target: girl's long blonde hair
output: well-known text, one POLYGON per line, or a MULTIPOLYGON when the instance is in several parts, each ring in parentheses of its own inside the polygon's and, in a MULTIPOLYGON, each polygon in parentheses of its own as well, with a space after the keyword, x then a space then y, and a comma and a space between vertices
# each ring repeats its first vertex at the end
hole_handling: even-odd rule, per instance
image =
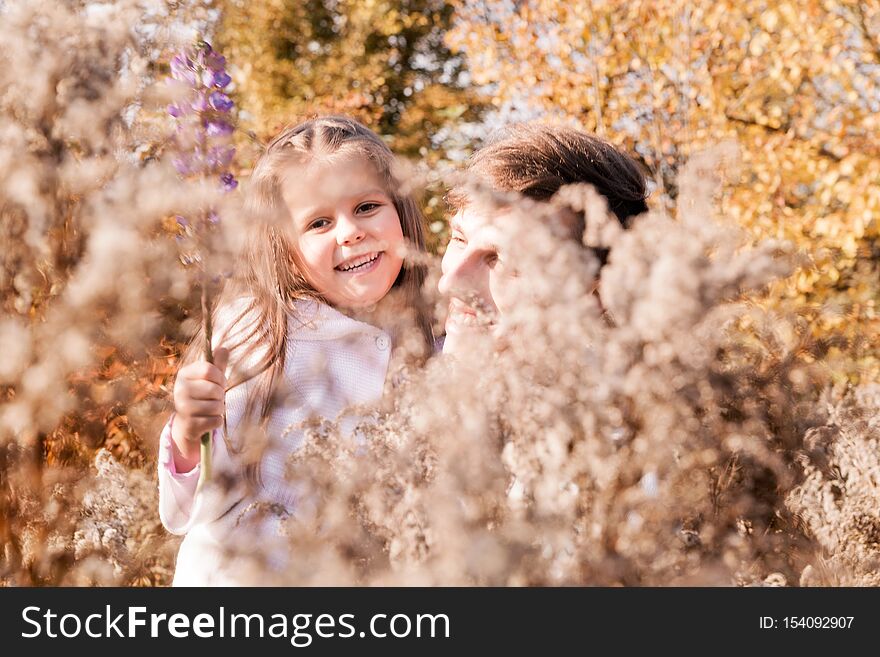
MULTIPOLYGON (((351 154, 361 156, 374 165, 399 216, 403 234, 411 249, 424 253, 425 244, 422 213, 413 198, 399 191, 400 184, 391 172, 395 157, 379 136, 355 120, 346 117, 326 116, 309 120, 284 130, 270 143, 254 167, 246 200, 247 219, 254 222, 235 275, 225 286, 215 306, 214 316, 242 298, 247 303, 239 304, 225 334, 234 340, 223 345, 230 349, 232 365, 255 357, 257 365, 243 372, 235 370, 228 389, 260 376, 247 400, 245 416, 264 423, 273 407, 273 393, 284 370, 288 335, 288 317, 297 317, 295 301, 308 299, 327 302, 308 282, 296 262, 293 245, 287 233, 275 218, 288 214, 280 191, 285 167, 293 163, 301 164, 318 155, 351 154)), ((412 310, 415 327, 424 341, 424 357, 431 353, 433 340, 429 310, 422 297, 422 288, 426 275, 426 266, 407 257, 393 288, 405 308, 412 310)), ((195 337, 183 360, 187 362, 197 359, 204 338, 201 333, 195 337)))

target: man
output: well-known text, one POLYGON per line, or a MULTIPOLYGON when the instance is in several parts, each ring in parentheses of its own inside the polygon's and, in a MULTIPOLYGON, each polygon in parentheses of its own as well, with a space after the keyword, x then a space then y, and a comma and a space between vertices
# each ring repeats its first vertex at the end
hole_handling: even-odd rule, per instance
MULTIPOLYGON (((474 155, 467 168, 468 177, 496 192, 516 193, 539 204, 548 203, 565 185, 590 184, 607 203, 608 209, 623 228, 629 227, 632 218, 647 211, 645 177, 633 159, 607 142, 590 135, 568 128, 537 125, 522 125, 510 129, 474 155)), ((524 258, 512 256, 511 241, 522 250, 531 237, 520 230, 512 230, 516 212, 475 202, 467 191, 457 188, 447 197, 455 212, 451 220, 451 239, 442 261, 441 293, 450 297, 444 353, 456 353, 466 336, 489 331, 522 300, 522 286, 516 283, 524 258)), ((562 213, 569 218, 561 227, 567 238, 581 246, 585 220, 583 209, 571 208, 562 213)), ((594 249, 601 266, 609 254, 606 249, 594 249)))

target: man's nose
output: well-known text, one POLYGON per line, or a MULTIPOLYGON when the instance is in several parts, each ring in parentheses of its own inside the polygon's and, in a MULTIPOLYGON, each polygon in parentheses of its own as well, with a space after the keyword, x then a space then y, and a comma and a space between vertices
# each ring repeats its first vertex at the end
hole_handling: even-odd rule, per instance
POLYGON ((457 257, 451 256, 448 251, 441 264, 442 275, 438 283, 438 290, 445 295, 467 297, 481 294, 486 287, 484 279, 488 273, 488 269, 481 263, 479 259, 465 254, 457 257))
POLYGON ((341 213, 337 218, 336 235, 338 245, 348 245, 356 243, 362 240, 365 236, 365 232, 357 221, 346 213, 341 213))

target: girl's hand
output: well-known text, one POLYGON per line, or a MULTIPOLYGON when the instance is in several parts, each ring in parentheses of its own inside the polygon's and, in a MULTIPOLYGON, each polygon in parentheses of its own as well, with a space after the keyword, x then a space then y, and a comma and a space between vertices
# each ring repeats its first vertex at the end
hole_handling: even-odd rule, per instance
POLYGON ((229 355, 228 349, 218 348, 213 351, 214 365, 203 360, 189 364, 179 370, 175 382, 173 394, 175 410, 175 415, 172 426, 172 441, 175 447, 174 454, 175 467, 179 473, 188 472, 198 464, 200 459, 200 436, 222 426, 225 412, 225 371, 229 355))

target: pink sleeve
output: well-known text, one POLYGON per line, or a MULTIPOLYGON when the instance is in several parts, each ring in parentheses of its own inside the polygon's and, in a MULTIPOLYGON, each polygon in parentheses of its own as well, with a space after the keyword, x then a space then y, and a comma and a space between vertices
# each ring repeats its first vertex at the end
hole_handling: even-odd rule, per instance
POLYGON ((201 470, 199 463, 190 471, 182 474, 177 472, 174 462, 174 448, 171 437, 174 415, 173 413, 160 435, 158 455, 159 479, 159 508, 160 518, 164 526, 173 533, 179 533, 175 530, 186 524, 190 516, 196 489, 201 470))
MULTIPOLYGON (((219 517, 240 499, 243 493, 240 486, 233 486, 228 490, 218 490, 209 484, 197 494, 196 489, 201 471, 200 463, 187 473, 178 473, 174 465, 171 431, 174 416, 172 416, 160 435, 158 457, 159 503, 159 516, 164 527, 173 534, 185 534, 196 524, 211 522, 219 517)), ((233 481, 240 480, 241 476, 236 476, 237 466, 230 457, 226 449, 224 441, 216 429, 212 434, 212 460, 214 472, 233 476, 233 481)), ((228 476, 224 476, 222 480, 229 480, 228 476)))

